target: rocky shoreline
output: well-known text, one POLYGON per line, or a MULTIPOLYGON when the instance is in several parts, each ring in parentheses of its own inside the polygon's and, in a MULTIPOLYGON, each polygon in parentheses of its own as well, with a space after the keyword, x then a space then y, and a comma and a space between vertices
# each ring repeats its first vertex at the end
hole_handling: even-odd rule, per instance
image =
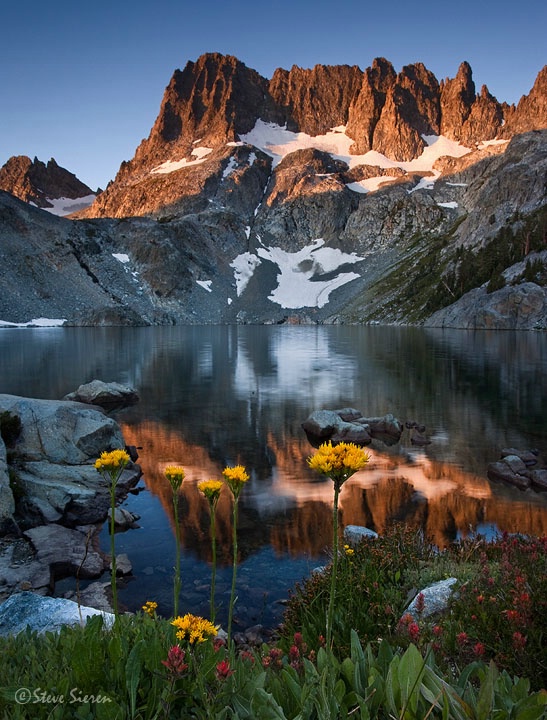
MULTIPOLYGON (((104 480, 93 465, 103 451, 126 447, 120 427, 107 411, 136 401, 136 391, 114 384, 93 381, 63 400, 42 400, 0 394, 0 412, 2 431, 0 439, 0 600, 5 600, 16 592, 27 591, 42 595, 53 594, 57 580, 70 576, 83 580, 99 578, 110 569, 110 558, 99 548, 98 535, 109 515, 110 494, 104 480)), ((116 493, 118 503, 135 489, 142 475, 135 448, 127 448, 132 459, 123 472, 117 484, 116 493)), ((103 610, 110 610, 108 583, 92 583, 82 591, 80 601, 103 610)), ((115 517, 117 527, 128 527, 137 519, 118 508, 115 517)), ((119 574, 130 574, 130 560, 121 556, 117 558, 119 574)))

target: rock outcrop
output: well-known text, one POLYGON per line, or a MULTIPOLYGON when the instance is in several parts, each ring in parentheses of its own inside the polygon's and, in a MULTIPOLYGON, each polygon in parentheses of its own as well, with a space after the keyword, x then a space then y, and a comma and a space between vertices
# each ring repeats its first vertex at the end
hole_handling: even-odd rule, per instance
POLYGON ((101 407, 106 411, 116 410, 137 403, 139 400, 138 392, 133 388, 114 382, 106 383, 97 379, 81 385, 74 391, 66 395, 63 399, 71 401, 93 405, 101 407))
MULTIPOLYGON (((0 595, 4 598, 17 591, 27 590, 44 595, 53 592, 57 579, 72 576, 82 579, 98 578, 109 568, 110 560, 100 549, 96 536, 111 510, 110 487, 93 465, 103 451, 125 447, 119 425, 99 407, 71 401, 40 400, 0 394, 0 412, 20 420, 20 432, 10 441, 8 462, 0 464, 0 595)), ((139 466, 129 461, 116 484, 116 501, 122 500, 137 483, 142 473, 139 466)), ((116 532, 134 527, 137 516, 116 507, 116 532)), ((120 574, 132 572, 127 557, 117 568, 120 574)), ((0 451, 5 445, 0 440, 0 451)))
POLYGON ((537 452, 524 451, 513 448, 502 449, 500 460, 490 463, 487 469, 488 478, 493 481, 504 482, 517 487, 522 490, 532 489, 537 492, 547 491, 547 468, 539 464, 537 452))
POLYGON ((502 137, 509 138, 517 134, 525 133, 545 127, 545 120, 547 113, 547 64, 539 72, 533 87, 528 95, 522 97, 516 107, 512 106, 506 110, 506 123, 502 129, 500 134, 502 137))
POLYGON ((344 408, 336 410, 316 410, 302 423, 302 427, 310 439, 316 442, 332 441, 334 443, 343 442, 354 443, 360 445, 369 445, 374 437, 389 445, 397 443, 401 436, 403 429, 402 425, 391 413, 381 417, 365 418, 361 412, 353 408, 344 408))
MULTIPOLYGON (((32 399, 9 395, 0 395, 0 411, 21 418, 21 433, 10 453, 11 485, 16 488, 16 502, 14 516, 22 529, 49 523, 71 526, 102 522, 106 519, 110 501, 109 489, 93 464, 103 451, 124 447, 124 442, 119 425, 98 408, 76 402, 32 399)), ((117 486, 117 492, 122 497, 140 478, 140 468, 130 463, 122 474, 117 486)))

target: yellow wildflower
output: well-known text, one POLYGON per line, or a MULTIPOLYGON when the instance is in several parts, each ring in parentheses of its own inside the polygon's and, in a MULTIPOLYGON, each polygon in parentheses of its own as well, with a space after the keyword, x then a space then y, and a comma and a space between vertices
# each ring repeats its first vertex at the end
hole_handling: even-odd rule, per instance
POLYGON ((176 492, 181 486, 185 476, 185 472, 183 467, 179 466, 167 466, 164 472, 172 488, 173 492, 176 492))
POLYGON ((178 616, 170 623, 177 628, 176 637, 180 640, 187 639, 190 644, 205 642, 207 638, 216 636, 219 628, 209 621, 201 617, 190 614, 187 614, 182 617, 178 616))
POLYGON ((323 443, 319 448, 316 454, 308 458, 308 465, 313 469, 322 474, 331 478, 336 485, 340 487, 342 483, 367 464, 369 460, 369 455, 360 447, 352 443, 340 443, 333 446, 331 440, 327 443, 323 443))
POLYGON ((198 488, 203 494, 208 501, 210 506, 214 508, 219 500, 223 484, 223 482, 219 480, 210 479, 208 480, 204 480, 197 483, 198 488))
POLYGON ((345 546, 344 544, 344 549, 346 556, 350 557, 354 555, 354 549, 352 548, 347 544, 345 546))
POLYGON ((249 476, 246 472, 244 467, 240 465, 232 467, 226 467, 222 473, 227 483, 235 498, 237 499, 241 491, 244 484, 249 480, 249 476))
POLYGON ((124 468, 130 460, 128 453, 125 450, 117 449, 112 451, 104 451, 96 461, 94 466, 99 472, 103 471, 110 473, 124 468))
POLYGON ((142 606, 142 610, 146 613, 151 617, 155 617, 156 611, 158 605, 157 602, 153 601, 146 601, 146 603, 142 606))
POLYGON ((101 455, 95 462, 94 466, 97 471, 102 475, 105 480, 109 479, 112 493, 115 491, 115 487, 119 478, 130 459, 128 454, 125 450, 118 449, 111 451, 104 451, 101 455))

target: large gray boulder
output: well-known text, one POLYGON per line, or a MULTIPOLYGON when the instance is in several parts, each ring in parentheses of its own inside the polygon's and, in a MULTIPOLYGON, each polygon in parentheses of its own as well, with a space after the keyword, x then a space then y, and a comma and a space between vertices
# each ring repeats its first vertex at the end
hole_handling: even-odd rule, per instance
MULTIPOLYGON (((126 447, 119 425, 100 408, 71 401, 43 400, 0 394, 0 412, 7 411, 20 418, 22 430, 10 453, 10 467, 18 487, 17 516, 26 528, 36 525, 53 522, 70 525, 98 522, 105 519, 110 502, 107 483, 94 467, 94 463, 102 452, 126 447)), ((141 468, 129 462, 117 485, 117 494, 121 497, 139 480, 141 468)), ((0 483, 2 466, 0 459, 0 483)))
POLYGON ((16 443, 16 455, 20 460, 31 461, 47 461, 53 463, 78 465, 86 463, 96 458, 105 450, 125 447, 120 427, 113 419, 105 416, 103 412, 96 407, 70 401, 33 399, 10 395, 0 395, 0 411, 6 410, 20 418, 22 426, 22 431, 16 443))
POLYGON ((89 617, 100 614, 108 627, 113 624, 114 614, 84 606, 67 599, 40 596, 31 592, 23 592, 12 595, 0 607, 0 636, 16 635, 28 628, 41 634, 47 631, 56 632, 66 625, 84 625, 89 617))

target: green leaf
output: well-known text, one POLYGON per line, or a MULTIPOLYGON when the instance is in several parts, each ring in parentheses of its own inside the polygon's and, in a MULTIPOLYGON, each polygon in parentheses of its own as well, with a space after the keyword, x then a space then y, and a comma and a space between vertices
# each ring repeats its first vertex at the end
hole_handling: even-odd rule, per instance
POLYGON ((340 670, 342 675, 351 687, 354 682, 355 668, 354 664, 350 658, 346 658, 342 661, 340 670))
POLYGON ((142 664, 141 659, 141 650, 146 647, 145 640, 139 640, 132 649, 127 660, 125 670, 127 690, 128 690, 131 714, 132 718, 136 712, 136 706, 137 690, 140 680, 141 668, 142 664))
POLYGON ((296 673, 293 668, 283 668, 281 674, 283 682, 285 686, 292 696, 295 701, 300 705, 301 697, 301 688, 296 678, 296 673))
POLYGON ((424 674, 425 666, 424 660, 415 645, 411 644, 406 651, 400 661, 397 674, 400 688, 402 709, 410 708, 411 712, 415 717, 418 706, 419 696, 419 684, 424 674))
POLYGON ((344 681, 340 678, 335 685, 333 693, 335 697, 339 704, 341 704, 344 698, 346 689, 344 681))
POLYGON ((286 716, 282 708, 277 702, 271 694, 266 692, 263 688, 257 688, 253 696, 252 705, 254 712, 254 717, 259 718, 262 720, 286 720, 286 716))
POLYGON ((388 707, 395 716, 399 717, 399 712, 401 704, 401 691, 399 683, 398 668, 400 661, 399 656, 395 656, 390 663, 385 683, 385 696, 388 707))
POLYGON ((493 662, 491 662, 487 671, 483 682, 480 688, 477 700, 476 713, 477 720, 488 720, 492 709, 494 697, 494 684, 498 674, 495 666, 493 662))
POLYGON ((541 720, 547 717, 547 691, 543 690, 520 701, 514 713, 515 720, 541 720))

